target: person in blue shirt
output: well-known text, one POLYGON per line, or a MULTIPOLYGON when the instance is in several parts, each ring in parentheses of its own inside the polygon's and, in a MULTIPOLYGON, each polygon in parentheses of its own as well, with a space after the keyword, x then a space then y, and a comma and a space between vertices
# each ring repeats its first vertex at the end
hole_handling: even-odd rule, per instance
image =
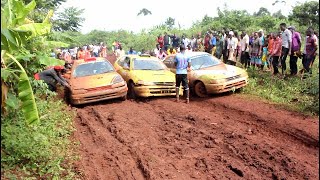
POLYGON ((175 56, 174 63, 174 64, 176 68, 176 99, 178 103, 179 101, 179 94, 180 86, 181 82, 184 89, 184 94, 186 98, 186 102, 188 105, 189 101, 189 95, 188 78, 187 76, 188 72, 188 68, 192 67, 191 66, 191 62, 190 58, 186 55, 185 51, 185 47, 184 45, 180 45, 180 53, 179 53, 175 56))
POLYGON ((211 54, 215 55, 213 54, 215 54, 216 46, 216 34, 214 33, 212 33, 212 36, 210 40, 210 44, 212 48, 211 49, 211 54))
POLYGON ((134 55, 138 53, 132 49, 134 48, 130 47, 130 50, 126 53, 129 55, 134 55))

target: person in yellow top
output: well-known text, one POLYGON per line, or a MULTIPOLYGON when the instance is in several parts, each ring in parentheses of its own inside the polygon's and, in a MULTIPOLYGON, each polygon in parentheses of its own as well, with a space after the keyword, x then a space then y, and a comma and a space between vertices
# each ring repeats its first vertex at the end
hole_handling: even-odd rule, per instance
POLYGON ((171 48, 167 50, 167 55, 176 54, 176 51, 173 47, 169 47, 171 48))

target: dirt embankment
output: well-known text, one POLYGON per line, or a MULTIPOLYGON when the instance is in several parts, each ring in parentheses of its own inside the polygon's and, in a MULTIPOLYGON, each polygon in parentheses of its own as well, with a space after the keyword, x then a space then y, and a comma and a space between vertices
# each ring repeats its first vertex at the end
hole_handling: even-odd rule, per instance
POLYGON ((318 132, 319 122, 317 118, 308 117, 287 111, 278 109, 273 106, 261 102, 244 99, 236 95, 230 95, 205 99, 192 98, 189 105, 182 103, 175 103, 173 98, 153 98, 140 101, 127 101, 123 102, 116 100, 90 105, 77 109, 78 117, 74 120, 77 130, 73 136, 81 143, 79 152, 82 157, 76 165, 83 179, 206 179, 319 179, 319 136, 318 132))

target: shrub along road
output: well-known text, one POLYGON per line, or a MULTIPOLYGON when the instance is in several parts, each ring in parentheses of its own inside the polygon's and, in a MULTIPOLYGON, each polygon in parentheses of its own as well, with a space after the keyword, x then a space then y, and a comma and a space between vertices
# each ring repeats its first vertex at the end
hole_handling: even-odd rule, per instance
POLYGON ((75 165, 80 177, 84 179, 238 179, 242 177, 248 179, 319 179, 319 136, 318 132, 319 124, 317 117, 311 117, 281 109, 261 101, 243 98, 240 94, 228 94, 227 96, 221 95, 203 99, 193 97, 188 104, 174 102, 174 98, 151 98, 134 101, 125 101, 115 100, 92 104, 76 109, 78 114, 75 123, 77 130, 74 134, 75 140, 80 141, 79 153, 82 157, 75 165))

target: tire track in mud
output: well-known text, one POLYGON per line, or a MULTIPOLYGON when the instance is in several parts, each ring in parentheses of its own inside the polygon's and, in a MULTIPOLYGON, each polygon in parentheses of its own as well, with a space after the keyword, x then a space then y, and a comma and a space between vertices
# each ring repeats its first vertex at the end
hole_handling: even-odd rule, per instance
MULTIPOLYGON (((312 172, 305 171, 305 165, 304 158, 299 159, 299 156, 305 155, 305 152, 312 153, 316 156, 313 160, 313 167, 308 165, 308 161, 306 164, 309 168, 313 168, 317 169, 318 159, 319 141, 309 135, 299 136, 297 137, 293 132, 307 133, 300 130, 291 131, 290 127, 282 129, 278 128, 276 123, 269 124, 269 119, 264 119, 265 117, 260 116, 250 113, 239 113, 238 110, 216 103, 204 100, 200 102, 193 102, 201 107, 200 111, 208 112, 215 108, 215 112, 223 112, 219 114, 226 120, 237 119, 234 122, 233 120, 229 130, 227 123, 220 127, 224 129, 217 129, 214 131, 206 130, 210 133, 220 134, 224 139, 224 143, 219 147, 225 151, 229 151, 234 157, 244 161, 244 166, 251 166, 258 170, 261 169, 264 171, 258 171, 257 174, 264 174, 268 177, 276 179, 292 177, 293 179, 296 176, 306 179, 310 179, 312 172), (284 149, 287 146, 279 147, 273 143, 269 143, 268 144, 268 139, 273 142, 273 138, 267 138, 267 140, 260 140, 258 139, 253 142, 249 139, 247 137, 254 133, 249 129, 248 133, 244 134, 239 132, 232 131, 232 127, 243 127, 243 124, 249 124, 257 129, 259 134, 263 137, 265 135, 276 134, 276 138, 287 138, 293 142, 298 140, 300 145, 307 145, 307 147, 311 147, 311 151, 306 148, 302 148, 302 151, 298 154, 298 158, 293 158, 290 151, 290 148, 284 149), (267 126, 263 129, 259 122, 266 122, 267 126), (206 108, 205 104, 210 104, 209 108, 206 108), (227 110, 229 114, 223 114, 227 110), (273 132, 275 128, 276 132, 273 132), (235 141, 239 141, 236 144, 235 141)), ((182 116, 177 118, 176 114, 172 115, 175 111, 174 106, 171 107, 166 107, 166 109, 171 109, 172 111, 161 112, 161 114, 170 114, 168 118, 184 120, 182 116)), ((211 125, 202 121, 203 120, 207 120, 205 116, 198 118, 201 122, 198 128, 205 129, 211 125)), ((210 140, 214 140, 215 143, 221 141, 219 138, 213 138, 209 137, 210 140)), ((187 113, 186 119, 191 116, 192 118, 192 111, 187 113)), ((243 176, 243 172, 241 170, 237 170, 237 172, 241 172, 240 175, 243 176)), ((210 147, 210 144, 205 144, 205 147, 210 147)), ((318 177, 318 175, 314 173, 313 177, 318 177)), ((191 107, 191 109, 198 110, 195 108, 191 107)), ((160 106, 163 111, 164 108, 160 106)), ((230 167, 230 164, 226 166, 230 167)), ((154 102, 153 106, 156 105, 154 102)))
MULTIPOLYGON (((81 143, 81 151, 82 159, 78 166, 84 173, 84 179, 243 179, 318 179, 319 136, 314 131, 313 125, 319 126, 318 122, 310 121, 317 124, 309 124, 305 122, 296 126, 295 122, 300 123, 294 115, 287 113, 274 117, 262 112, 251 112, 246 108, 248 101, 232 96, 226 97, 204 99, 193 98, 189 105, 173 102, 174 98, 156 98, 134 101, 127 101, 119 103, 112 101, 108 103, 91 105, 78 110, 78 117, 76 123, 78 131, 76 137, 81 143), (293 118, 293 123, 287 122, 282 122, 283 118, 293 118), (308 133, 308 128, 313 130, 308 133)), ((273 111, 282 112, 270 106, 273 111)))

